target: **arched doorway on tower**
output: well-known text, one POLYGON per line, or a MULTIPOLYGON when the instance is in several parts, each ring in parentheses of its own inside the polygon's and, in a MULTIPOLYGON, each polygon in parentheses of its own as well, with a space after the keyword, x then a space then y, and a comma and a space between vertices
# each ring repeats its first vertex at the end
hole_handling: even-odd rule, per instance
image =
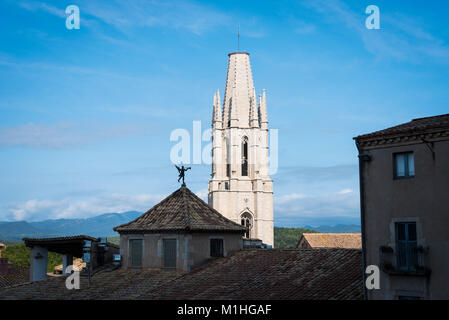
POLYGON ((252 215, 248 212, 245 212, 241 214, 241 225, 247 227, 247 230, 244 235, 244 238, 248 238, 248 239, 252 238, 253 231, 253 227, 254 223, 253 224, 253 219, 252 215))

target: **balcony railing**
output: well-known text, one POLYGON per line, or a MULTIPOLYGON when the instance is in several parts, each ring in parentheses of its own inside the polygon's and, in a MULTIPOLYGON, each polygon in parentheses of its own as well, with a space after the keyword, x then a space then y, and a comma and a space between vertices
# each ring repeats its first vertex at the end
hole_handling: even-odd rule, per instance
POLYGON ((428 264, 428 257, 429 247, 419 246, 403 249, 405 248, 396 249, 389 246, 381 246, 379 249, 380 258, 379 260, 381 269, 388 274, 393 275, 423 276, 429 276, 431 271, 428 264))

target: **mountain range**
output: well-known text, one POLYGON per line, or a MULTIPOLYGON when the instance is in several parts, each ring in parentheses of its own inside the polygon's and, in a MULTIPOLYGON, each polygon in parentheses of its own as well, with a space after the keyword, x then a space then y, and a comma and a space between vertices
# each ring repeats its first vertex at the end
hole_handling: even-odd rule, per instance
MULTIPOLYGON (((12 222, 0 222, 0 240, 21 240, 26 237, 34 238, 51 237, 78 235, 89 235, 95 237, 110 237, 119 235, 113 231, 113 227, 129 222, 139 217, 142 213, 135 211, 120 213, 106 213, 91 218, 81 219, 54 219, 35 222, 18 221, 12 222)), ((338 225, 303 226, 305 228, 321 232, 337 233, 360 232, 360 225, 350 224, 336 224, 338 225)))
POLYGON ((0 239, 16 240, 20 240, 25 237, 41 238, 42 237, 52 237, 76 235, 82 234, 97 237, 105 237, 118 235, 113 231, 113 227, 126 223, 135 219, 143 213, 132 211, 121 213, 106 213, 91 218, 81 219, 58 219, 35 222, 18 221, 14 222, 0 222, 0 239))

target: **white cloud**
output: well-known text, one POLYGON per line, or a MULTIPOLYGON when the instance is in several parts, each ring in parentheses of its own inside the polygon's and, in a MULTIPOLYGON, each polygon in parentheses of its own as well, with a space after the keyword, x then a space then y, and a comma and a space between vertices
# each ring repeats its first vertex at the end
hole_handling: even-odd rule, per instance
POLYGON ((348 188, 346 189, 344 189, 338 192, 338 194, 343 194, 341 195, 351 193, 354 191, 352 189, 348 188))
POLYGON ((17 146, 23 146, 35 148, 56 149, 78 147, 105 139, 133 136, 148 134, 149 130, 145 125, 141 124, 102 125, 97 123, 89 125, 87 124, 61 123, 47 125, 30 123, 25 125, 11 126, 0 127, 0 147, 17 146))
POLYGON ((65 10, 52 6, 42 2, 32 1, 28 1, 26 2, 18 2, 19 6, 27 10, 32 11, 41 10, 53 15, 63 18, 66 18, 67 16, 65 12, 65 10))
POLYGON ((365 26, 365 20, 367 17, 362 10, 358 12, 351 10, 347 4, 339 0, 316 0, 312 2, 303 2, 303 6, 312 8, 322 14, 328 22, 342 26, 346 26, 347 28, 356 32, 362 41, 365 49, 374 55, 379 59, 393 59, 415 63, 421 62, 424 59, 430 59, 435 60, 441 63, 449 63, 449 47, 447 43, 426 31, 417 19, 412 19, 402 14, 383 12, 381 8, 381 30, 368 30, 365 26))
POLYGON ((207 203, 208 199, 208 189, 206 188, 199 190, 195 192, 196 195, 202 199, 207 203))
POLYGON ((14 220, 39 221, 47 219, 74 218, 86 218, 109 212, 117 212, 119 213, 133 210, 142 212, 147 210, 165 197, 161 195, 149 194, 128 195, 120 194, 113 194, 101 197, 94 197, 83 199, 66 198, 59 200, 42 200, 34 199, 19 203, 10 204, 6 208, 7 213, 6 216, 0 216, 0 220, 14 220))
POLYGON ((308 195, 295 193, 279 196, 274 199, 275 212, 276 218, 285 219, 283 218, 306 217, 310 218, 331 217, 357 217, 359 214, 359 201, 358 194, 351 189, 347 188, 337 192, 326 193, 315 195, 308 195))
POLYGON ((192 1, 153 1, 135 0, 131 2, 122 0, 108 1, 93 1, 89 0, 80 2, 80 8, 86 13, 99 19, 105 23, 123 31, 129 28, 138 27, 167 27, 177 29, 183 29, 199 35, 217 26, 229 26, 232 18, 228 15, 207 5, 196 3, 192 1))
POLYGON ((306 197, 304 194, 292 193, 293 194, 289 194, 281 196, 276 198, 276 203, 278 204, 282 204, 287 203, 293 200, 302 199, 306 197))

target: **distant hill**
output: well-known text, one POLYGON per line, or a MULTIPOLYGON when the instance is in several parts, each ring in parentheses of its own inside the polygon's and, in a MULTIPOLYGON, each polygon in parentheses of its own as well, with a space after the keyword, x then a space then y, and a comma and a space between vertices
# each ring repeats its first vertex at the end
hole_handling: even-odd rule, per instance
POLYGON ((75 235, 83 234, 98 237, 107 237, 117 235, 113 230, 114 227, 133 220, 142 214, 136 211, 130 211, 123 213, 108 213, 85 219, 65 219, 47 220, 36 222, 27 222, 23 221, 15 222, 0 222, 0 239, 13 240, 20 240, 25 237, 34 237, 38 238, 45 237, 53 237, 75 235))
POLYGON ((315 230, 322 233, 360 233, 361 231, 361 226, 359 225, 347 224, 339 224, 337 225, 331 226, 325 225, 316 227, 308 226, 304 226, 304 228, 311 229, 315 230))
POLYGON ((142 213, 135 211, 128 211, 130 212, 118 213, 106 213, 91 218, 83 219, 67 219, 47 220, 39 222, 32 222, 31 225, 39 229, 49 229, 56 230, 60 233, 66 235, 73 235, 84 234, 99 237, 104 237, 118 235, 112 229, 116 226, 126 223, 139 217, 142 213))
MULTIPOLYGON (((302 233, 313 233, 317 231, 303 228, 288 228, 274 227, 274 244, 275 248, 281 248, 285 249, 292 248, 296 248, 296 245, 301 237, 302 233)), ((119 235, 114 237, 108 238, 109 242, 119 245, 120 241, 119 235)))
MULTIPOLYGON (((47 220, 36 222, 28 222, 24 221, 12 222, 0 222, 0 242, 15 241, 20 241, 25 237, 34 237, 38 238, 45 237, 54 237, 85 234, 96 237, 113 237, 119 235, 112 230, 115 226, 134 220, 143 213, 135 211, 121 213, 106 213, 91 218, 83 219, 63 219, 47 220)), ((274 234, 275 247, 280 248, 294 248, 303 232, 349 233, 360 232, 360 226, 351 224, 340 224, 331 226, 325 225, 316 227, 308 226, 301 228, 285 228, 275 227, 274 234)))
POLYGON ((31 224, 25 221, 18 221, 16 222, 4 222, 0 223, 0 239, 20 240, 25 237, 40 237, 55 236, 59 233, 55 231, 47 229, 40 229, 35 227, 31 224))
POLYGON ((288 228, 274 227, 274 248, 295 248, 303 232, 304 233, 313 233, 317 231, 306 228, 288 228))
MULTIPOLYGON (((8 258, 8 262, 14 264, 24 267, 30 267, 30 248, 26 247, 24 243, 19 243, 21 244, 11 245, 7 246, 6 250, 2 250, 2 258, 8 258)), ((48 257, 47 272, 53 272, 54 267, 62 263, 62 255, 54 252, 48 252, 48 257)))

